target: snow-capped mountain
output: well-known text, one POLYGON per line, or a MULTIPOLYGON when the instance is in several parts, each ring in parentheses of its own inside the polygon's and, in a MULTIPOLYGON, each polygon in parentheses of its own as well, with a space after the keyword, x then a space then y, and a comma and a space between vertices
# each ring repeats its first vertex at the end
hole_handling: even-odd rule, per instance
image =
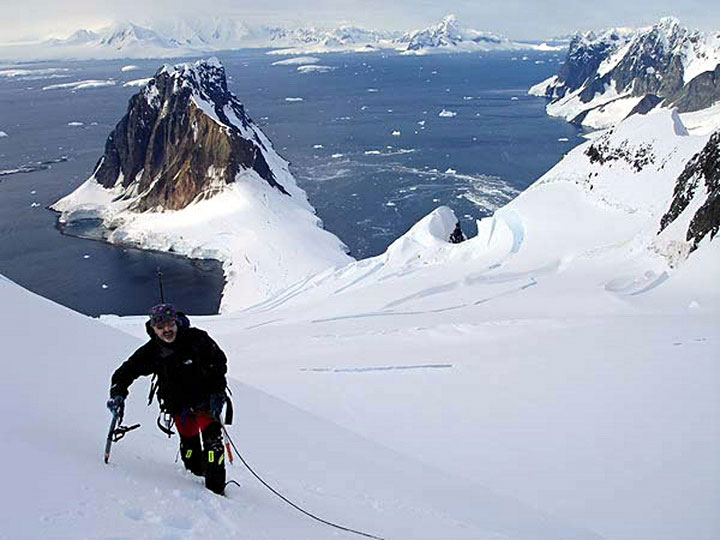
POLYGON ((676 107, 682 112, 696 111, 708 107, 720 99, 720 32, 706 33, 691 31, 681 25, 677 19, 668 17, 652 27, 635 31, 611 30, 598 35, 592 32, 576 35, 570 44, 565 63, 557 74, 530 89, 531 94, 549 97, 551 101, 547 108, 549 114, 591 127, 599 128, 608 126, 635 112, 646 112, 659 104, 666 107, 676 107))
POLYGON ((400 48, 408 53, 420 53, 434 51, 448 52, 453 51, 483 51, 509 49, 530 48, 532 46, 519 44, 497 34, 470 29, 460 23, 454 15, 450 14, 444 17, 440 23, 427 28, 406 33, 396 41, 400 48))
POLYGON ((60 56, 84 58, 157 57, 184 55, 194 52, 192 48, 182 44, 176 39, 167 37, 152 29, 129 22, 117 23, 97 31, 91 31, 84 29, 80 29, 65 39, 52 39, 43 43, 46 56, 60 56))
POLYGON ((166 65, 131 99, 126 113, 107 140, 104 153, 90 178, 75 191, 52 206, 61 213, 60 223, 102 218, 109 242, 174 252, 189 256, 217 258, 223 261, 227 282, 222 303, 252 303, 314 271, 349 260, 340 241, 322 228, 304 193, 289 172, 287 163, 276 153, 267 137, 247 115, 240 101, 228 91, 224 67, 215 58, 190 64, 166 65))
POLYGON ((302 47, 318 52, 338 50, 353 50, 386 46, 396 33, 365 29, 350 25, 343 25, 336 28, 327 30, 312 28, 301 28, 289 30, 281 28, 275 28, 270 38, 270 43, 275 46, 294 47, 302 47))
POLYGON ((517 49, 531 49, 548 50, 548 45, 513 42, 500 35, 471 29, 460 23, 454 15, 448 15, 440 23, 424 29, 408 32, 368 29, 348 24, 328 28, 312 27, 290 27, 262 24, 251 25, 239 19, 228 17, 200 17, 195 19, 167 18, 140 25, 129 22, 120 23, 95 31, 81 29, 64 39, 50 39, 38 44, 25 46, 10 46, 0 50, 0 56, 10 58, 42 59, 59 58, 155 58, 201 55, 208 52, 246 48, 272 48, 276 54, 295 54, 352 51, 363 52, 385 50, 395 50, 409 54, 464 52, 517 49))

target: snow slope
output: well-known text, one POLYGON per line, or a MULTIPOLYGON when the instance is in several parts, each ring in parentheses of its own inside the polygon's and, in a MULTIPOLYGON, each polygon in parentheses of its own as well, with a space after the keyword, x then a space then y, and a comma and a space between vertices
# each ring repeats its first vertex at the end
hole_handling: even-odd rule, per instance
MULTIPOLYGON (((491 217, 478 222, 479 235, 458 245, 446 242, 457 220, 449 208, 440 208, 422 220, 380 256, 322 272, 253 307, 203 319, 200 323, 221 339, 231 356, 231 371, 257 387, 413 458, 541 509, 611 540, 714 540, 720 537, 720 483, 720 385, 718 307, 720 303, 720 242, 706 238, 685 262, 675 259, 666 242, 683 240, 676 230, 672 238, 657 235, 660 219, 670 204, 675 180, 688 160, 705 145, 708 135, 688 135, 677 115, 665 110, 631 118, 598 138, 577 147, 539 181, 491 217)), ((134 335, 141 329, 139 320, 107 318, 106 322, 134 335)), ((437 538, 455 538, 451 532, 437 538)))
MULTIPOLYGON (((110 417, 104 406, 110 373, 141 341, 32 294, 0 277, 0 299, 13 310, 3 310, 0 319, 4 349, 15 361, 6 363, 0 389, 0 411, 5 419, 0 427, 0 473, 3 477, 0 538, 17 540, 83 538, 203 538, 269 539, 298 538, 356 538, 311 520, 276 499, 239 466, 231 467, 229 476, 241 481, 242 487, 228 487, 228 498, 215 496, 173 462, 177 440, 169 440, 154 427, 154 410, 145 408, 146 382, 133 385, 125 423, 142 422, 142 427, 114 446, 109 466, 102 463, 102 451, 110 417)), ((439 472, 302 411, 263 392, 233 380, 236 423, 229 430, 248 461, 268 481, 287 496, 321 517, 388 538, 421 539, 451 538, 588 539, 597 537, 559 523, 521 504, 465 480, 439 472)), ((237 357, 236 374, 243 373, 243 360, 237 357)))

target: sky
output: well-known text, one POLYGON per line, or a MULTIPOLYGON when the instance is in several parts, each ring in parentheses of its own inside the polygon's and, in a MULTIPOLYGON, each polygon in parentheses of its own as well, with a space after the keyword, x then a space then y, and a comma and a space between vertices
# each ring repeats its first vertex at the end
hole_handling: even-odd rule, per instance
POLYGON ((421 28, 437 22, 446 14, 453 13, 470 28, 500 33, 512 39, 540 39, 568 34, 580 30, 599 29, 616 26, 648 26, 658 21, 661 16, 672 15, 678 17, 685 26, 706 31, 720 30, 720 12, 714 0, 640 0, 631 3, 626 0, 582 1, 552 0, 451 0, 443 3, 432 0, 333 0, 305 0, 299 10, 297 0, 264 0, 260 11, 256 0, 218 0, 212 3, 213 11, 204 8, 199 12, 196 0, 77 0, 24 0, 0 0, 0 25, 3 29, 2 41, 20 41, 51 37, 65 37, 78 28, 97 29, 115 21, 130 21, 140 24, 151 24, 153 20, 176 17, 219 16, 236 17, 248 22, 312 26, 324 26, 336 23, 352 23, 371 28, 405 30, 421 28))

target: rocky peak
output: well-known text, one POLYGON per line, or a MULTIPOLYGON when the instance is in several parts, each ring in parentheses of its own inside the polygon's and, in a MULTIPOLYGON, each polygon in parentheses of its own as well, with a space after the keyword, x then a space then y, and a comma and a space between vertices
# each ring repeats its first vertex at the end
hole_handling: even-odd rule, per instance
POLYGON ((183 208, 195 201, 219 193, 225 185, 235 182, 239 172, 253 171, 259 179, 286 194, 286 190, 276 180, 267 159, 274 152, 263 134, 246 114, 243 105, 228 90, 224 68, 216 58, 193 63, 162 67, 140 92, 131 98, 127 112, 110 135, 93 176, 104 187, 117 189, 121 192, 118 197, 131 200, 130 210, 139 211, 183 208))

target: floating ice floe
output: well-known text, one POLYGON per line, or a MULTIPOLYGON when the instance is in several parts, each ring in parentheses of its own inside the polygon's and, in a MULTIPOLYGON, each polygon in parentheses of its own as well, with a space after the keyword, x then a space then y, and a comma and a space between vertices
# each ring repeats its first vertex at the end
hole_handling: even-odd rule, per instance
POLYGON ((34 80, 46 78, 52 78, 61 77, 60 73, 65 73, 71 71, 67 68, 46 68, 44 69, 6 69, 0 70, 0 77, 12 78, 16 78, 24 80, 34 80))
POLYGON ((310 56, 301 56, 277 61, 270 64, 274 66, 293 65, 302 65, 315 64, 320 61, 318 58, 310 56))
POLYGON ((447 168, 449 169, 446 169, 445 174, 456 174, 457 172, 457 170, 451 168, 447 168))
POLYGON ((72 121, 67 124, 68 126, 77 127, 82 126, 85 124, 82 122, 72 121))
POLYGON ((297 67, 297 71, 301 73, 326 73, 335 69, 331 66, 321 65, 302 65, 297 67))
POLYGON ((137 79, 125 82, 122 87, 141 87, 146 85, 152 78, 152 77, 148 78, 145 78, 137 79))
POLYGON ((34 202, 29 205, 33 208, 36 208, 41 206, 40 203, 34 202))
POLYGON ((331 155, 332 158, 339 158, 344 156, 344 154, 340 153, 336 153, 331 155))
POLYGON ((439 112, 438 116, 441 117, 445 117, 447 118, 454 117, 458 114, 457 113, 449 110, 443 109, 439 112))
POLYGON ((5 131, 0 131, 0 138, 4 138, 9 136, 8 135, 5 131))
POLYGON ((287 97, 286 96, 285 101, 290 102, 301 102, 305 100, 301 97, 287 97))
POLYGON ((381 155, 381 151, 377 150, 367 150, 363 152, 366 155, 381 155))
POLYGON ((138 69, 138 66, 134 65, 125 65, 127 66, 123 66, 121 69, 122 72, 126 72, 133 71, 138 69))
POLYGON ((426 122, 425 120, 420 120, 422 121, 418 121, 417 124, 421 126, 424 126, 426 122))
POLYGON ((113 86, 117 83, 116 81, 111 79, 107 80, 94 80, 85 80, 68 83, 64 83, 49 85, 42 88, 43 91, 61 89, 68 89, 75 90, 106 87, 113 86))

